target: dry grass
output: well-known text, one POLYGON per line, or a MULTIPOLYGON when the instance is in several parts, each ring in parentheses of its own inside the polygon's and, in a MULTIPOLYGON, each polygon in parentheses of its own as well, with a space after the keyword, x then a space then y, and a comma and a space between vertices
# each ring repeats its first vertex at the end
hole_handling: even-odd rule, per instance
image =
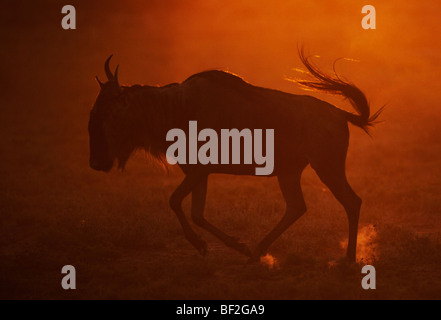
MULTIPOLYGON (((168 175, 147 163, 141 154, 131 161, 126 172, 95 173, 87 167, 87 137, 81 125, 87 119, 84 114, 75 133, 73 126, 63 134, 29 135, 29 131, 39 131, 30 122, 24 131, 15 123, 4 124, 3 128, 11 139, 3 142, 4 160, 1 170, 1 249, 0 280, 1 298, 127 298, 172 299, 225 298, 229 299, 410 298, 441 298, 439 219, 440 200, 437 194, 438 160, 420 149, 416 155, 411 150, 418 147, 407 141, 405 130, 389 141, 391 128, 385 125, 377 129, 377 137, 374 142, 354 129, 348 163, 349 179, 364 200, 360 228, 375 225, 376 237, 359 244, 374 252, 378 280, 376 292, 367 292, 361 289, 361 263, 353 266, 330 265, 345 254, 341 244, 346 239, 347 225, 343 210, 309 167, 303 175, 303 187, 309 211, 273 245, 270 252, 278 261, 277 268, 271 269, 262 265, 245 265, 247 259, 226 248, 205 232, 199 231, 209 243, 210 252, 204 259, 184 240, 177 220, 168 206, 168 197, 183 176, 175 169, 168 175), (71 292, 60 290, 61 266, 72 263, 78 270, 78 290, 71 292), (421 167, 430 168, 434 166, 430 175, 421 173, 421 167), (397 146, 393 156, 387 156, 391 144, 397 146)), ((253 246, 281 217, 284 205, 275 179, 244 177, 212 176, 210 180, 206 213, 208 218, 223 229, 253 246)), ((47 118, 37 125, 60 131, 59 127, 50 127, 53 119, 47 118)), ((440 151, 437 139, 422 142, 431 146, 440 151)), ((189 210, 188 200, 184 207, 189 210)))

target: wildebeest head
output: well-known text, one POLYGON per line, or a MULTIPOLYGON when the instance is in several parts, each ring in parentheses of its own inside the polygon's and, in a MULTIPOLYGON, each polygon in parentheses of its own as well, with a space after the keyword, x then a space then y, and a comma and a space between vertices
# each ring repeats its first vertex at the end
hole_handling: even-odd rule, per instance
POLYGON ((112 55, 105 61, 105 71, 108 81, 103 83, 96 77, 101 89, 98 96, 91 111, 88 127, 89 133, 90 155, 90 167, 94 169, 107 172, 113 168, 114 159, 118 157, 113 147, 114 143, 114 121, 118 116, 119 110, 123 108, 124 104, 122 94, 122 90, 118 82, 118 65, 113 75, 110 70, 109 63, 112 55))

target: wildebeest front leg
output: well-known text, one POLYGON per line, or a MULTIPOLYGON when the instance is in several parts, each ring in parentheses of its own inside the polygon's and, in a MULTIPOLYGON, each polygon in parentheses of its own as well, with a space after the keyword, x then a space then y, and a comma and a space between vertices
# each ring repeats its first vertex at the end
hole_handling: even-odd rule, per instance
POLYGON ((173 193, 170 198, 170 205, 172 209, 175 213, 183 229, 186 239, 199 251, 201 255, 205 255, 207 252, 207 246, 206 242, 199 237, 194 231, 186 218, 184 213, 182 209, 182 202, 186 196, 190 193, 197 184, 200 183, 202 177, 197 175, 187 175, 183 181, 173 193))
POLYGON ((207 189, 207 184, 208 176, 206 176, 193 188, 192 195, 192 218, 195 224, 203 228, 211 233, 219 239, 226 245, 247 256, 251 257, 251 252, 247 245, 243 243, 238 242, 238 239, 235 238, 228 235, 210 223, 206 220, 203 214, 205 205, 207 189))

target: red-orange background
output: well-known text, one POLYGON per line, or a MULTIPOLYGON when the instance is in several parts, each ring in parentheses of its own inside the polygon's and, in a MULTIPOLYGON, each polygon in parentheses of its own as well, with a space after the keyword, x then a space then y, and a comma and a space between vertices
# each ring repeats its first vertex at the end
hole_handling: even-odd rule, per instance
MULTIPOLYGON (((361 25, 363 1, 324 0, 298 1, 230 1, 210 0, 174 1, 113 1, 6 1, 1 11, 1 73, 0 142, 1 160, 1 270, 2 297, 69 297, 59 290, 59 269, 68 262, 82 266, 84 291, 72 297, 219 298, 354 298, 439 297, 440 280, 437 274, 441 260, 438 253, 441 204, 439 197, 441 172, 440 93, 440 2, 368 0, 377 9, 377 30, 363 30, 361 25), (237 256, 225 258, 230 251, 216 251, 210 258, 199 260, 185 241, 174 216, 167 206, 167 198, 182 176, 175 172, 168 176, 146 165, 144 159, 139 157, 131 162, 126 173, 97 174, 88 167, 88 115, 99 88, 93 77, 104 78, 103 61, 113 52, 112 66, 120 65, 120 81, 124 84, 164 84, 182 81, 193 73, 212 68, 226 69, 242 76, 251 83, 294 93, 305 93, 284 77, 300 75, 292 69, 301 67, 296 50, 302 44, 308 53, 320 55, 315 61, 322 69, 331 72, 334 59, 347 56, 360 62, 340 61, 337 65, 338 72, 361 87, 371 102, 374 111, 387 102, 387 107, 371 139, 358 129, 351 129, 351 143, 348 158, 348 177, 364 201, 361 224, 378 225, 379 268, 390 280, 376 295, 360 291, 358 277, 345 281, 320 269, 327 261, 344 253, 338 245, 347 234, 344 213, 309 169, 304 176, 304 191, 310 212, 274 246, 281 263, 281 276, 276 280, 254 269, 247 273, 236 265, 241 258, 237 256), (64 4, 74 4, 77 12, 77 30, 63 30, 61 9, 64 4), (394 270, 404 265, 416 275, 409 286, 403 286, 394 270), (323 291, 323 277, 333 278, 331 287, 349 290, 323 291), (188 290, 201 277, 208 277, 211 287, 200 285, 188 290), (116 284, 108 285, 109 278, 121 280, 116 284), (241 282, 249 276, 253 282, 241 282), (318 259, 312 252, 322 252, 318 259), (140 279, 149 279, 150 286, 140 279)), ((215 193, 209 201, 207 214, 232 233, 239 233, 253 245, 280 217, 283 207, 275 180, 258 186, 253 180, 220 177, 213 180, 215 193)), ((318 96, 347 109, 345 102, 330 96, 318 96)))

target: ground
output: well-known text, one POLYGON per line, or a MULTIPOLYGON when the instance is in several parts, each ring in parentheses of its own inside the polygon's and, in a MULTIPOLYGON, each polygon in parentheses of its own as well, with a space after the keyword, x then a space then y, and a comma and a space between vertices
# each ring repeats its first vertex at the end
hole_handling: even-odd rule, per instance
MULTIPOLYGON (((350 266, 335 262, 344 256, 344 242, 347 236, 347 223, 344 211, 310 168, 306 169, 301 181, 309 211, 271 247, 270 254, 276 259, 274 267, 263 264, 246 265, 247 259, 224 246, 204 231, 197 230, 209 243, 209 254, 202 258, 183 237, 178 221, 168 206, 168 197, 183 177, 178 170, 172 169, 168 174, 139 154, 130 162, 126 172, 96 173, 87 167, 87 134, 81 133, 42 137, 26 135, 29 131, 42 129, 27 125, 26 134, 20 135, 17 124, 3 127, 11 138, 3 142, 4 155, 1 175, 2 209, 0 282, 2 298, 76 298, 221 299, 394 298, 440 298, 441 278, 439 271, 441 264, 439 224, 440 202, 435 184, 440 172, 435 166, 437 158, 424 152, 414 141, 407 141, 405 132, 397 133, 404 141, 393 139, 399 146, 392 157, 388 152, 389 128, 385 125, 376 128, 376 138, 372 139, 353 127, 348 163, 348 177, 363 201, 360 227, 359 264, 350 266), (67 264, 75 265, 77 272, 77 291, 68 292, 60 289, 61 267, 67 264), (361 288, 361 267, 367 261, 377 268, 377 291, 366 291, 361 288), (420 167, 434 165, 431 174, 423 174, 420 167), (397 161, 393 159, 402 152, 410 155, 397 161), (19 153, 11 152, 17 145, 21 145, 19 153), (418 159, 420 166, 413 165, 418 159), (67 164, 63 158, 71 159, 67 164)), ((252 246, 281 218, 285 206, 275 178, 210 176, 206 215, 212 222, 252 246)), ((430 151, 441 150, 433 137, 428 136, 433 146, 430 151)), ((189 210, 189 200, 184 207, 189 210)))

